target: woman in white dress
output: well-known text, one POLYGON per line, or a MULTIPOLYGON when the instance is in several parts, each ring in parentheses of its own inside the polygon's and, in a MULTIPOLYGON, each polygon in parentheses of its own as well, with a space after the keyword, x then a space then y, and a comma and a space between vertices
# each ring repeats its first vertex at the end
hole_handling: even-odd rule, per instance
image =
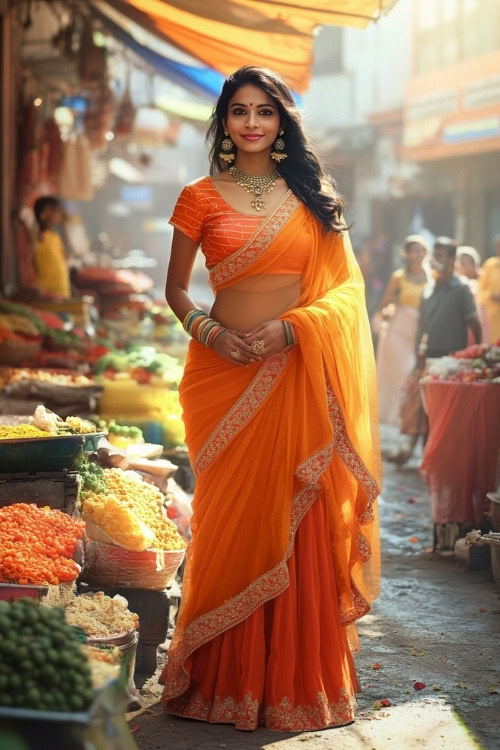
POLYGON ((416 336, 421 296, 429 279, 424 263, 429 249, 425 240, 421 235, 411 235, 406 238, 404 245, 404 268, 395 271, 392 275, 380 305, 378 315, 382 317, 377 353, 377 363, 380 424, 399 426, 399 410, 404 385, 415 364, 416 336))

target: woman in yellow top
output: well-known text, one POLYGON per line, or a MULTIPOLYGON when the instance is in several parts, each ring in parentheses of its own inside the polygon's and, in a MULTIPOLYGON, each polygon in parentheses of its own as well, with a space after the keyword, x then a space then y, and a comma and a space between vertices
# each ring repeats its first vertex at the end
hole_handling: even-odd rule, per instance
POLYGON ((213 146, 211 172, 183 189, 171 220, 175 228, 167 282, 167 300, 192 337, 180 393, 190 457, 197 479, 193 502, 192 539, 184 576, 182 604, 162 680, 167 710, 174 714, 253 731, 260 724, 279 731, 302 731, 349 723, 354 717, 354 695, 359 686, 349 644, 357 642, 352 624, 368 611, 378 588, 379 564, 376 505, 379 472, 374 379, 374 359, 364 297, 364 285, 342 218, 342 203, 306 137, 291 92, 277 73, 249 65, 230 76, 223 86, 209 133, 213 146), (196 308, 188 293, 191 273, 200 244, 217 298, 209 316, 196 308))
POLYGON ((382 424, 399 426, 399 409, 404 386, 415 364, 416 337, 421 296, 428 281, 428 276, 423 264, 428 252, 427 242, 419 235, 411 235, 406 238, 404 245, 405 267, 394 272, 390 280, 380 306, 384 321, 381 326, 377 355, 378 392, 379 396, 379 417, 382 424))
POLYGON ((62 299, 67 299, 71 297, 71 289, 69 272, 63 244, 61 238, 53 227, 62 222, 63 216, 59 201, 53 196, 42 196, 34 203, 34 211, 40 232, 39 239, 35 248, 35 263, 37 271, 39 288, 41 292, 62 299))
POLYGON ((485 310, 486 316, 487 329, 484 334, 484 339, 490 343, 495 344, 500 341, 500 235, 496 235, 495 242, 496 256, 489 258, 485 261, 479 283, 479 299, 485 310))

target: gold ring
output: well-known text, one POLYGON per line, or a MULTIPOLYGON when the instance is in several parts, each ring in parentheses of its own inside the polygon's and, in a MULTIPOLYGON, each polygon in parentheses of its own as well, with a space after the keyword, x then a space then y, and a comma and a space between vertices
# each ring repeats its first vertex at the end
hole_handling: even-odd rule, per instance
POLYGON ((231 356, 235 359, 240 359, 241 355, 241 353, 237 350, 232 352, 231 351, 231 356))
POLYGON ((265 350, 265 343, 263 339, 257 339, 252 343, 251 348, 252 350, 255 354, 260 355, 264 354, 265 350))

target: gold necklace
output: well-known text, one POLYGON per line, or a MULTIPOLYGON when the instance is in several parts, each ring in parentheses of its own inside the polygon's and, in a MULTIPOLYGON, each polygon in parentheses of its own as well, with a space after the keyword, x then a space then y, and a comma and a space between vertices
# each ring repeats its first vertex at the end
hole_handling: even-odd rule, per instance
POLYGON ((229 167, 229 172, 239 186, 243 187, 247 193, 252 193, 256 197, 251 201, 251 205, 256 211, 260 211, 266 208, 266 202, 260 197, 265 193, 270 193, 276 185, 276 181, 280 176, 279 170, 275 167, 271 172, 263 176, 255 176, 246 174, 239 170, 236 166, 229 167))

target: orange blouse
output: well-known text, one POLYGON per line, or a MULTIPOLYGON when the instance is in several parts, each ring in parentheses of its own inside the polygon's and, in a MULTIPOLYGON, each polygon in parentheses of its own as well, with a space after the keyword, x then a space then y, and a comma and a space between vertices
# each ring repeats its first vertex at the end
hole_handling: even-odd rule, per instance
MULTIPOLYGON (((181 192, 171 218, 170 223, 194 241, 201 244, 201 249, 205 257, 207 269, 211 269, 237 251, 250 239, 267 217, 239 212, 228 203, 218 191, 210 177, 205 177, 186 186, 181 192)), ((306 248, 296 247, 287 260, 286 266, 279 271, 283 274, 302 274, 307 258, 306 248)))

